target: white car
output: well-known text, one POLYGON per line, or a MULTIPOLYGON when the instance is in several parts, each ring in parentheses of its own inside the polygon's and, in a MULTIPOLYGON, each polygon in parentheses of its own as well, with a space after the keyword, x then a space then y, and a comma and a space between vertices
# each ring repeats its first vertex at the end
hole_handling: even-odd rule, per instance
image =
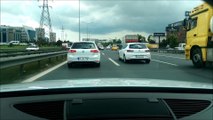
POLYGON ((92 63, 96 64, 97 67, 100 67, 100 52, 98 48, 95 43, 96 42, 92 42, 86 41, 88 42, 74 42, 70 48, 67 55, 67 63, 69 68, 75 63, 92 63))
POLYGON ((39 49, 39 47, 37 46, 30 46, 26 48, 26 50, 31 51, 38 51, 39 49))
POLYGON ((128 43, 124 45, 123 45, 121 49, 120 51, 119 49, 119 60, 124 60, 122 61, 126 62, 130 60, 143 60, 147 63, 150 63, 151 59, 151 55, 149 50, 145 44, 139 43, 128 43))
POLYGON ((7 44, 19 45, 21 43, 18 41, 11 41, 7 44))

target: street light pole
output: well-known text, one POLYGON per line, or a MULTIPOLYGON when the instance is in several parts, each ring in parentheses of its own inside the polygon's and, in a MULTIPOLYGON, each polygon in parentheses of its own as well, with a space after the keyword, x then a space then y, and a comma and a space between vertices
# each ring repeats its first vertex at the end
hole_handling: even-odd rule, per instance
POLYGON ((80 31, 81 33, 80 24, 80 0, 79 1, 79 41, 81 41, 81 36, 80 31))
POLYGON ((87 24, 87 41, 88 39, 88 22, 87 24))

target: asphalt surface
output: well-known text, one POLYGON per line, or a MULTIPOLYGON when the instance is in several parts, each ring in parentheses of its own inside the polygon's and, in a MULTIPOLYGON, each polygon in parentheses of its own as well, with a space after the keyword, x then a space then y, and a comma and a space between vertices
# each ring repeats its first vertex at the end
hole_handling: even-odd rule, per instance
POLYGON ((72 68, 68 68, 66 64, 47 74, 37 79, 37 81, 42 80, 58 80, 69 79, 76 80, 80 79, 113 78, 141 78, 154 79, 175 80, 184 81, 205 82, 211 84, 213 84, 213 65, 209 65, 205 68, 198 69, 194 67, 193 66, 191 61, 189 61, 185 60, 184 55, 177 54, 161 53, 157 53, 155 52, 151 53, 152 57, 150 64, 148 64, 141 62, 136 62, 124 63, 123 61, 119 61, 118 56, 118 51, 104 50, 102 51, 101 52, 101 64, 100 68, 96 67, 92 65, 86 65, 84 64, 80 65, 76 65, 72 68))

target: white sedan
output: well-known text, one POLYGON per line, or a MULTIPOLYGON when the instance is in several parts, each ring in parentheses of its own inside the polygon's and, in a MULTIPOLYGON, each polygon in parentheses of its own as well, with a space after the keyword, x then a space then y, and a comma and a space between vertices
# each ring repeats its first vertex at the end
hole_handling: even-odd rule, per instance
POLYGON ((31 51, 38 51, 39 49, 39 47, 37 46, 30 46, 26 48, 26 50, 31 51))
POLYGON ((121 49, 120 51, 119 49, 119 60, 124 60, 122 61, 126 62, 130 60, 143 60, 147 63, 150 63, 151 59, 151 56, 150 51, 145 44, 139 43, 128 43, 124 45, 121 49))
POLYGON ((92 63, 96 64, 97 67, 100 67, 100 52, 98 48, 94 42, 89 42, 89 41, 87 42, 74 42, 70 48, 67 55, 67 63, 69 68, 75 63, 92 63))

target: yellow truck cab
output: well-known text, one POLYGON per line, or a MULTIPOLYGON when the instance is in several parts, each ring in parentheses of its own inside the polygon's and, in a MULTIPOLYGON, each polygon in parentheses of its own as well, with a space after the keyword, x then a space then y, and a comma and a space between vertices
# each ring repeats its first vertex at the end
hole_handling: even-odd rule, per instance
POLYGON ((207 61, 208 62, 213 62, 213 6, 206 4, 208 3, 203 3, 203 4, 197 7, 196 7, 191 11, 190 12, 188 18, 184 20, 184 25, 187 30, 186 41, 185 51, 185 55, 186 59, 191 60, 192 60, 193 63, 195 67, 204 67, 207 61))

